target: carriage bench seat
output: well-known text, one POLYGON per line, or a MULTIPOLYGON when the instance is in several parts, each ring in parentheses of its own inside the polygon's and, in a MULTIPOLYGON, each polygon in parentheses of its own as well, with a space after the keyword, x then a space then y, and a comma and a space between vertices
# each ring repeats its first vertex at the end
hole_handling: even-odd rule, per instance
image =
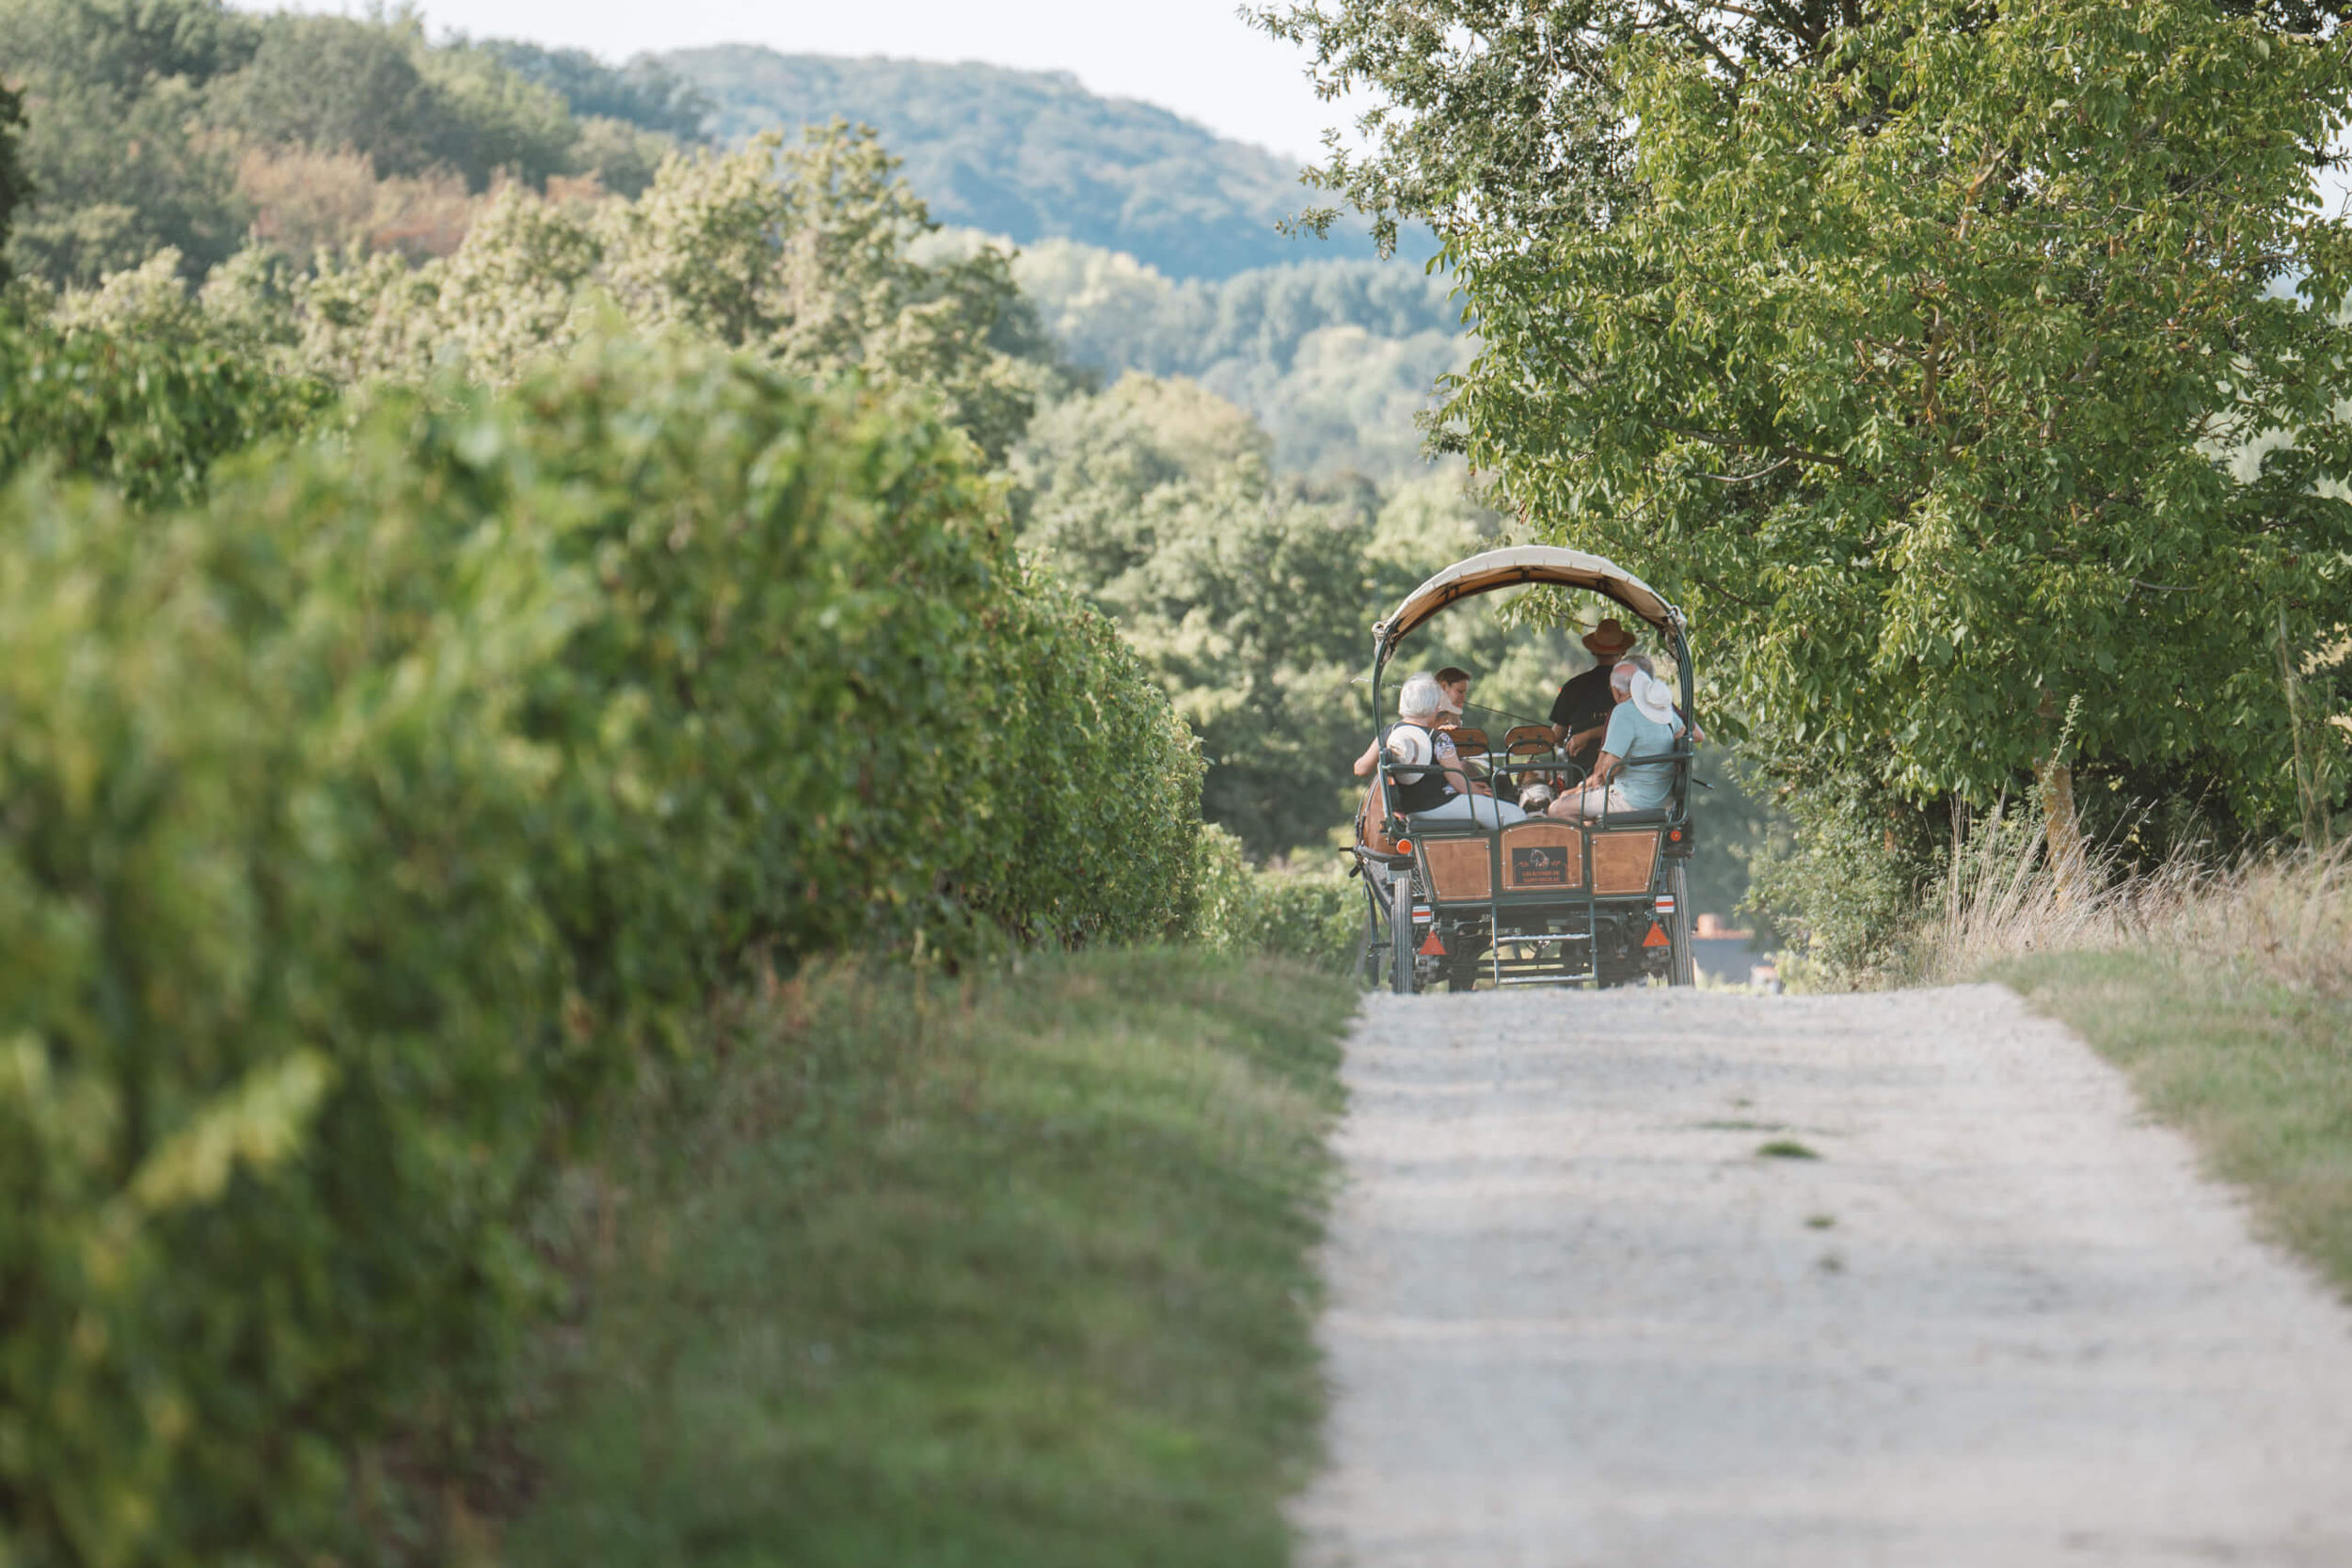
POLYGON ((1587 825, 1596 828, 1613 829, 1617 827, 1656 826, 1662 825, 1669 821, 1671 814, 1665 806, 1642 810, 1610 811, 1605 817, 1597 816, 1586 818, 1587 825))

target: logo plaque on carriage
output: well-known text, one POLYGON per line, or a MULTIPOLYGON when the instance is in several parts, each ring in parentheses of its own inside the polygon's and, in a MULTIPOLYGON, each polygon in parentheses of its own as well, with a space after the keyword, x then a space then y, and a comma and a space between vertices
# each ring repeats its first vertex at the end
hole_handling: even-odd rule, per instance
POLYGON ((1531 846, 1511 848, 1511 884, 1518 887, 1567 886, 1568 850, 1561 846, 1531 846))

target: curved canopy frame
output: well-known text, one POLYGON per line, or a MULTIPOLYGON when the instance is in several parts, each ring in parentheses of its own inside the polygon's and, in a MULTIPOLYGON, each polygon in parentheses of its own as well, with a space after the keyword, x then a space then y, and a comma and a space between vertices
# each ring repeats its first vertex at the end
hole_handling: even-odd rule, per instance
POLYGON ((1518 546, 1483 552, 1442 569, 1411 591, 1390 616, 1374 626, 1376 643, 1384 657, 1404 638, 1445 608, 1463 599, 1520 586, 1549 584, 1587 590, 1609 598, 1678 642, 1685 624, 1680 610, 1641 579, 1604 558, 1560 546, 1518 546))
POLYGON ((1693 673, 1688 655, 1686 622, 1680 610, 1641 579, 1604 558, 1562 546, 1515 546, 1465 558, 1429 578, 1408 594, 1391 615, 1374 626, 1375 646, 1369 696, 1375 731, 1381 722, 1383 676, 1399 641, 1447 608, 1463 600, 1520 586, 1547 584, 1585 590, 1607 597, 1653 627, 1670 648, 1678 670, 1682 709, 1691 711, 1694 693, 1693 673))

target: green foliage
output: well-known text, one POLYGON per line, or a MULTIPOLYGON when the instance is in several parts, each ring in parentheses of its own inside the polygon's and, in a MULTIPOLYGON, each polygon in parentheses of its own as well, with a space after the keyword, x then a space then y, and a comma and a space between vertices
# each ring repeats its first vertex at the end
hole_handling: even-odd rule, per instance
POLYGON ((125 94, 135 94, 159 82, 177 80, 199 86, 238 69, 251 58, 265 21, 211 0, 11 0, 0 8, 0 55, 16 70, 42 79, 68 78, 125 94))
MULTIPOLYGON (((1702 750, 1692 775, 1704 787, 1692 788, 1688 805, 1697 851, 1687 863, 1686 899, 1692 913, 1711 912, 1730 918, 1743 910, 1762 926, 1764 945, 1772 945, 1774 906, 1765 906, 1752 895, 1752 870, 1759 855, 1790 827, 1771 787, 1753 779, 1751 770, 1727 748, 1711 745, 1702 750)), ((1735 925, 1749 924, 1743 917, 1730 921, 1735 925)))
POLYGON ((5 286, 9 278, 7 258, 7 245, 13 215, 31 194, 32 188, 23 162, 22 139, 24 127, 23 94, 10 90, 5 82, 0 82, 0 286, 5 286))
POLYGON ((24 160, 34 198, 19 214, 8 241, 11 269, 55 282, 91 283, 111 271, 134 267, 161 248, 174 248, 197 271, 232 252, 246 223, 229 156, 190 134, 199 98, 183 78, 167 78, 134 95, 107 86, 33 76, 27 80, 24 160))
POLYGON ((575 121, 578 135, 570 152, 571 161, 581 170, 593 173, 603 189, 626 199, 640 196, 653 182, 662 164, 680 148, 674 138, 624 120, 599 117, 581 117, 575 121))
POLYGON ((209 511, 163 519, 132 514, 103 492, 20 489, 8 499, 0 567, 0 788, 8 825, 0 869, 0 999, 8 1065, 0 1100, 0 1268, 14 1281, 0 1346, 0 1510, 11 1560, 35 1564, 215 1560, 240 1551, 289 1555, 331 1535, 349 1445, 383 1434, 389 1418, 473 1393, 530 1276, 505 1221, 565 1106, 547 1090, 571 1047, 559 1027, 559 954, 529 877, 534 807, 548 761, 513 734, 522 679, 586 610, 589 596, 530 552, 500 550, 498 527, 462 542, 371 481, 398 475, 397 436, 367 432, 347 468, 316 454, 286 462, 280 481, 224 487, 209 511), (341 509, 284 504, 292 495, 340 489, 341 509))
POLYGON ((1073 363, 1114 376, 1126 372, 1188 377, 1253 413, 1273 437, 1276 465, 1288 471, 1329 477, 1351 471, 1387 480, 1415 475, 1426 467, 1415 418, 1430 403, 1437 377, 1465 366, 1469 345, 1444 283, 1397 263, 1330 260, 1248 270, 1226 278, 1176 281, 1133 257, 1056 238, 1027 245, 1013 259, 1013 277, 1036 306, 1044 328, 1073 363))
POLYGON ((1060 237, 1131 254, 1172 277, 1214 277, 1336 252, 1359 259, 1371 251, 1362 241, 1312 246, 1277 232, 1295 198, 1296 170, 1287 158, 1221 137, 1154 105, 1097 96, 1066 73, 1024 71, 980 63, 784 55, 751 45, 723 45, 673 52, 661 59, 716 105, 707 128, 722 143, 837 119, 876 128, 883 142, 906 160, 911 183, 942 220, 1029 244, 1060 237))
MULTIPOLYGON (((1320 845, 1351 816, 1360 785, 1346 770, 1372 726, 1362 674, 1372 622, 1433 570, 1489 545, 1500 521, 1463 499, 1459 480, 1440 473, 1381 494, 1363 482, 1325 486, 1273 475, 1270 439, 1243 411, 1190 383, 1130 375, 1102 394, 1068 399, 1040 415, 1011 461, 1025 546, 1112 616, 1201 740, 1209 769, 1203 810, 1262 858, 1320 845)), ((1456 661, 1476 673, 1473 701, 1541 719, 1559 682, 1587 661, 1557 629, 1517 625, 1498 600, 1452 613, 1407 645, 1408 667, 1435 669, 1456 661)))
POLYGON ((1098 397, 1071 400, 1041 414, 1013 465, 1027 492, 1023 545, 1083 589, 1118 624, 1199 735, 1209 767, 1203 810, 1262 855, 1317 840, 1343 816, 1339 788, 1363 719, 1350 689, 1375 596, 1366 554, 1371 520, 1361 508, 1333 507, 1274 483, 1267 470, 1264 436, 1240 411, 1188 384, 1131 377, 1098 397))
POLYGON ((224 120, 258 143, 363 150, 381 175, 415 174, 441 161, 451 128, 435 89, 419 67, 415 37, 421 23, 410 22, 411 35, 351 17, 289 13, 265 29, 248 65, 221 83, 215 95, 224 120))
POLYGON ((462 43, 419 50, 419 66, 442 119, 440 163, 464 174, 473 188, 482 190, 496 176, 512 177, 539 187, 550 175, 578 171, 580 131, 560 92, 507 69, 496 52, 462 43))
MULTIPOLYGON (((1309 75, 1325 100, 1349 103, 1351 135, 1305 173, 1304 181, 1370 217, 1385 250, 1420 221, 1454 245, 1581 227, 1604 230, 1648 198, 1635 166, 1637 111, 1630 95, 1626 52, 1667 49, 1735 87, 1823 62, 1853 28, 1931 25, 1912 0, 1779 0, 1756 7, 1692 0, 1422 0, 1404 9, 1386 0, 1262 0, 1248 11, 1261 30, 1307 51, 1309 75)), ((2211 9, 2291 37, 2312 38, 2352 16, 2345 0, 2219 0, 2211 9)), ((1298 227, 1320 233, 1340 219, 1338 207, 1323 205, 1299 214, 1298 227)), ((1980 8, 1945 13, 1954 33, 1969 31, 1994 12, 1980 8)))
POLYGON ((877 388, 920 388, 993 458, 1018 436, 1051 372, 1035 360, 1046 351, 996 251, 927 266, 908 252, 930 221, 872 137, 836 126, 812 131, 793 147, 771 137, 732 154, 702 151, 667 160, 641 198, 585 211, 510 186, 486 207, 454 255, 413 268, 389 253, 335 262, 293 289, 288 325, 300 334, 299 361, 334 381, 418 380, 454 363, 477 377, 505 382, 574 342, 606 311, 649 330, 678 329, 755 353, 782 369, 816 378, 854 374, 877 388))
POLYGON ((898 164, 870 133, 837 123, 808 129, 796 143, 766 135, 735 154, 700 153, 667 165, 640 201, 615 210, 608 224, 611 290, 635 318, 653 324, 681 324, 732 344, 755 347, 805 374, 857 369, 884 383, 924 385, 991 455, 1001 455, 1025 423, 1033 404, 1029 383, 994 347, 1001 325, 1022 308, 1001 254, 992 251, 933 267, 912 259, 908 245, 933 226, 923 204, 898 175, 898 164))
POLYGON ((1188 918, 1197 852, 1192 744, 1100 625, 1025 580, 962 438, 885 399, 818 395, 773 369, 700 347, 586 347, 505 395, 385 392, 333 440, 270 448, 220 468, 201 506, 154 515, 93 488, 21 483, 0 506, 0 1274, 13 1281, 0 1331, 0 1551, 26 1565, 311 1557, 354 1527, 355 1480, 394 1438, 406 1464, 455 1464, 541 1283, 516 1223, 559 1156, 591 1132, 598 1092, 651 1052, 681 1050, 716 986, 840 944, 973 945, 993 923, 1041 939, 1149 939, 1188 918))
POLYGON ((1189 838, 1200 822, 1202 769, 1197 742, 1153 682, 1144 663, 1110 622, 1035 568, 1024 567, 1025 594, 980 626, 983 700, 994 702, 993 749, 1006 760, 993 788, 962 787, 958 799, 980 842, 973 855, 975 905, 1028 942, 1068 944, 1187 932, 1195 925, 1199 873, 1189 838))
POLYGON ((1783 771, 1862 767, 1901 797, 1992 799, 2052 752, 2072 704, 2079 756, 2156 767, 2210 757, 2218 787, 2249 817, 2280 816, 2291 743, 2268 633, 2283 612, 2304 641, 2342 617, 2352 506, 2314 490, 2348 464, 2329 312, 2275 293, 2281 264, 2299 262, 2307 300, 2335 301, 2352 286, 2343 229, 2307 208, 2308 166, 2347 98, 2342 43, 2279 41, 2195 3, 2127 9, 2048 0, 1972 29, 1932 8, 1847 36, 1823 63, 1730 89, 1690 63, 1656 55, 1629 66, 1651 204, 1600 238, 1565 233, 1530 266, 1483 259, 1466 268, 1473 290, 1514 301, 1487 315, 1488 368, 1464 382, 1455 405, 1479 461, 1538 515, 1570 519, 1684 599, 1730 658, 1716 663, 1734 705, 1781 748, 1783 771), (2240 483, 2216 453, 2280 427, 2299 434, 2240 483), (1538 388, 1507 378, 1537 355, 1554 368, 1538 388))
POLYGON ((558 92, 577 118, 612 120, 663 135, 676 141, 699 140, 703 121, 711 108, 707 99, 660 60, 643 55, 620 68, 610 67, 583 50, 548 48, 526 41, 489 40, 476 45, 518 76, 558 92))
POLYGON ((1819 967, 1832 982, 1842 985, 1883 983, 1897 972, 1922 917, 1921 894, 1941 869, 1918 815, 1891 802, 1867 780, 1847 775, 1786 792, 1781 803, 1787 816, 1766 832, 1751 857, 1747 903, 1769 917, 1806 963, 1819 967))
POLYGON ((37 198, 18 220, 9 253, 16 267, 56 283, 87 284, 170 246, 196 278, 235 250, 257 207, 239 182, 239 155, 292 151, 361 154, 379 177, 453 173, 480 192, 502 175, 540 187, 554 174, 598 174, 607 188, 633 196, 677 142, 691 96, 659 70, 604 72, 520 46, 426 42, 420 19, 406 12, 367 19, 287 12, 253 17, 215 0, 0 0, 0 58, 23 84, 29 123, 22 154, 37 198), (565 99, 567 86, 594 106, 576 119, 565 99))
POLYGON ((1195 941, 1219 952, 1278 956, 1326 974, 1348 974, 1360 956, 1365 936, 1366 902, 1359 882, 1335 870, 1327 873, 1253 869, 1247 860, 1239 838, 1213 823, 1202 828, 1199 905, 1194 927, 1195 941))
POLYGON ((414 14, 384 20, 286 12, 265 20, 249 61, 211 89, 213 119, 255 144, 363 152, 381 177, 420 174, 435 168, 454 168, 478 191, 502 172, 534 184, 571 168, 579 130, 560 91, 508 69, 497 50, 460 42, 431 48, 414 14))
MULTIPOLYGON (((300 429, 320 415, 328 395, 316 382, 278 374, 248 355, 221 344, 175 341, 151 312, 145 321, 114 327, 15 321, 0 316, 0 482, 35 463, 45 462, 60 474, 87 476, 118 487, 141 506, 167 503, 198 496, 213 463, 270 435, 300 429)), ((185 304, 168 254, 162 259, 160 291, 185 304)))
POLYGON ((214 0, 0 0, 0 60, 24 94, 28 123, 22 155, 35 190, 10 238, 9 261, 16 270, 59 282, 92 282, 105 272, 135 266, 161 247, 174 247, 196 273, 232 251, 246 222, 227 151, 200 134, 207 84, 250 58, 259 24, 214 0))

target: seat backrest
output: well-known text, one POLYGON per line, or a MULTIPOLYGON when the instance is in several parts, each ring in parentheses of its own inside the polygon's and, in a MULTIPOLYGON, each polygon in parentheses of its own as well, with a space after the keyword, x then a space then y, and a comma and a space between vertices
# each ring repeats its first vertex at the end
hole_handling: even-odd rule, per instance
POLYGON ((1484 755, 1490 750, 1487 735, 1482 728, 1467 727, 1457 727, 1449 732, 1458 754, 1467 755, 1484 755))
POLYGON ((1540 741, 1546 749, 1552 745, 1552 736, 1549 727, 1542 725, 1518 725, 1507 731, 1503 739, 1504 748, 1517 753, 1520 742, 1532 740, 1540 741))

